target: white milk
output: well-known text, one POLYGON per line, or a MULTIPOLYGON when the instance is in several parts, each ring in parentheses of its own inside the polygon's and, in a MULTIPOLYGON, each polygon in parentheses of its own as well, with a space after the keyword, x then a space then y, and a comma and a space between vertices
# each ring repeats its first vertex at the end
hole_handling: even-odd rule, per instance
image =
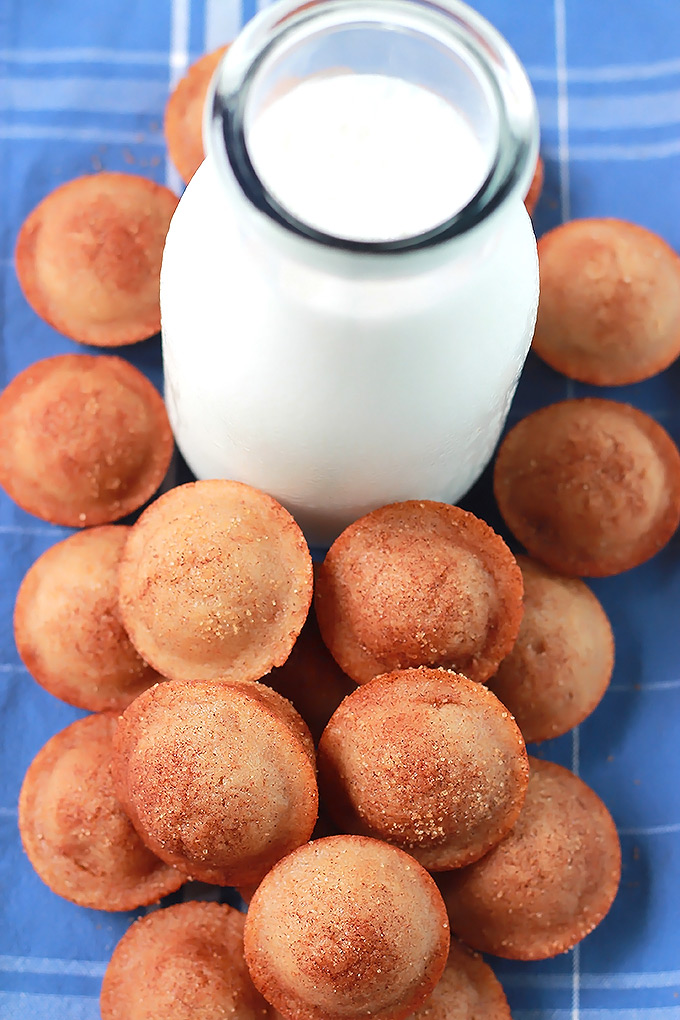
POLYGON ((417 235, 440 225, 461 209, 474 196, 489 169, 489 161, 471 127, 454 107, 431 90, 397 78, 374 74, 347 74, 311 80, 291 90, 263 111, 254 124, 248 138, 248 150, 260 178, 278 200, 299 219, 326 233, 356 240, 392 240, 417 235))
MULTIPOLYGON (((480 475, 496 444, 533 334, 538 290, 536 244, 521 195, 511 195, 490 218, 461 237, 408 255, 367 255, 330 249, 295 235, 255 209, 209 157, 193 178, 173 218, 166 245, 161 281, 166 400, 178 445, 196 476, 241 479, 274 495, 295 515, 311 542, 327 543, 367 509, 405 498, 459 499, 480 475)), ((436 226, 461 208, 477 190, 487 171, 487 157, 466 122, 447 102, 423 88, 377 74, 310 78, 262 110, 247 138, 252 161, 265 185, 292 214, 325 232, 363 240, 404 238, 436 226)))

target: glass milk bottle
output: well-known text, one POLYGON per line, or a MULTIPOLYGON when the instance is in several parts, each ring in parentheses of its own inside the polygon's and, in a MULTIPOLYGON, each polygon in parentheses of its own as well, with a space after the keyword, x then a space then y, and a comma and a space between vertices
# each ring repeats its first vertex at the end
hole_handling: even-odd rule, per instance
POLYGON ((245 481, 272 494, 292 512, 312 543, 327 544, 351 521, 378 505, 411 497, 457 501, 479 477, 497 442, 533 335, 538 293, 536 242, 523 202, 537 157, 537 120, 531 87, 515 54, 488 22, 458 0, 283 0, 259 13, 233 44, 216 74, 203 122, 207 156, 181 199, 167 238, 160 284, 166 401, 179 448, 197 478, 226 477, 245 481))

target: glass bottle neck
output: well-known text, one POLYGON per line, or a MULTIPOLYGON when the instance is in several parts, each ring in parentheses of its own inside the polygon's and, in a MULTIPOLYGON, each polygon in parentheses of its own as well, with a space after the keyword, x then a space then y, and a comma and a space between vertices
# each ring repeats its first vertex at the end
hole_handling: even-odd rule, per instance
POLYGON ((281 0, 254 19, 232 46, 219 70, 206 112, 206 148, 218 172, 234 181, 253 210, 303 244, 341 252, 381 257, 430 250, 477 231, 512 196, 526 192, 536 159, 538 131, 535 103, 527 77, 511 48, 487 22, 458 0, 315 0, 305 4, 281 0))

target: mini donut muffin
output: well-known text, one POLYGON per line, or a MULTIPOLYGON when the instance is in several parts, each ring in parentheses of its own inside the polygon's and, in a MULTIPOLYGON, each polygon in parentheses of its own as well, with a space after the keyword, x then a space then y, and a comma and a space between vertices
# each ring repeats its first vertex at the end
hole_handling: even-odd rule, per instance
POLYGON ((313 743, 304 722, 286 700, 266 686, 250 682, 171 681, 155 686, 138 697, 120 718, 114 744, 113 776, 118 796, 143 841, 157 855, 195 880, 224 885, 250 885, 258 881, 280 858, 310 838, 317 816, 318 802, 313 743))
POLYGON ((53 523, 74 527, 98 525, 116 520, 139 508, 154 494, 165 476, 173 453, 174 442, 163 399, 149 380, 132 365, 117 357, 78 355, 62 355, 38 361, 15 377, 0 395, 0 485, 13 500, 26 511, 53 523))
POLYGON ((442 876, 441 885, 453 931, 473 949, 511 959, 534 960, 552 957, 571 948, 593 930, 606 915, 616 895, 620 881, 621 853, 617 831, 609 812, 598 796, 578 776, 555 764, 530 757, 531 773, 524 807, 514 828, 488 855, 468 867, 442 876))
POLYGON ((524 201, 529 216, 533 215, 535 209, 543 188, 544 178, 544 163, 539 154, 531 183, 524 201))
POLYGON ((160 330, 160 268, 165 239, 178 199, 171 190, 143 177, 124 173, 104 172, 71 180, 48 195, 29 215, 19 231, 15 254, 16 272, 26 300, 40 317, 74 341, 109 348, 147 339, 160 330))
POLYGON ((243 955, 244 915, 227 905, 211 902, 186 902, 156 911, 135 921, 115 948, 103 980, 100 1003, 102 1020, 216 1020, 220 1017, 232 1017, 236 1020, 261 1020, 272 1015, 272 1010, 252 984, 243 955))
POLYGON ((253 896, 246 919, 244 944, 246 960, 254 983, 269 1002, 289 1020, 399 1020, 410 1015, 433 990, 444 969, 449 948, 449 930, 443 902, 434 881, 414 859, 384 843, 362 837, 344 835, 318 840, 299 848, 270 871, 253 896))
POLYGON ((315 614, 312 609, 289 657, 281 667, 275 668, 262 680, 290 701, 306 722, 316 744, 333 713, 347 695, 356 689, 355 683, 343 672, 329 653, 320 636, 315 614))
POLYGON ((221 59, 228 47, 223 45, 217 49, 204 55, 190 66, 185 76, 181 78, 168 100, 165 111, 164 130, 169 154, 174 164, 185 183, 189 182, 205 157, 202 135, 203 111, 212 77, 221 59))
POLYGON ((122 526, 102 526, 78 533, 53 546, 40 556, 25 576, 18 593, 14 613, 14 635, 19 654, 30 673, 49 692, 69 703, 91 711, 125 708, 137 695, 163 678, 140 658, 130 642, 121 622, 118 604, 118 566, 129 528, 122 526))
POLYGON ((444 972, 433 993, 412 1016, 411 1020, 512 1020, 508 1003, 502 987, 491 968, 478 954, 471 951, 461 943, 452 940, 447 963, 444 972))
POLYGON ((25 851, 36 872, 53 892, 81 906, 108 911, 129 911, 155 902, 178 889, 187 878, 155 857, 141 841, 115 797, 110 769, 113 736, 117 721, 112 713, 104 713, 79 719, 51 738, 34 759, 25 776, 19 799, 19 827, 25 851))
POLYGON ((655 555, 670 540, 680 521, 680 453, 667 432, 648 415, 629 405, 603 399, 589 398, 560 402, 538 410, 519 422, 506 436, 497 455, 494 472, 494 491, 500 512, 511 531, 531 555, 559 573, 571 576, 608 576, 628 570, 655 555))
POLYGON ((488 685, 514 716, 527 742, 538 742, 564 734, 582 722, 599 704, 609 684, 614 664, 614 639, 609 621, 598 599, 582 581, 557 575, 542 565, 524 557, 518 557, 524 580, 524 615, 517 642, 488 685))
POLYGON ((522 584, 520 568, 502 539, 484 521, 457 507, 435 501, 407 501, 378 508, 349 526, 334 542, 319 570, 315 598, 317 618, 324 642, 344 672, 359 684, 385 672, 421 665, 450 668, 476 681, 488 680, 514 643, 520 626, 522 610, 522 584))
POLYGON ((516 821, 525 796, 529 771, 527 757, 520 730, 498 699, 483 686, 448 671, 419 668, 384 675, 355 690, 334 713, 319 744, 319 780, 323 802, 340 830, 381 838, 413 855, 426 868, 437 871, 460 867, 478 859, 502 839, 516 821))
POLYGON ((122 619, 133 644, 145 660, 170 679, 258 679, 285 662, 306 619, 311 601, 313 579, 310 553, 298 524, 273 498, 245 484, 224 480, 206 480, 175 487, 155 501, 141 516, 130 533, 121 562, 119 581, 122 619))
POLYGON ((651 377, 669 366, 680 355, 680 258, 658 235, 631 223, 615 219, 578 219, 562 225, 545 234, 538 242, 541 283, 539 307, 533 345, 534 351, 554 369, 582 382, 606 386, 629 384, 651 377))

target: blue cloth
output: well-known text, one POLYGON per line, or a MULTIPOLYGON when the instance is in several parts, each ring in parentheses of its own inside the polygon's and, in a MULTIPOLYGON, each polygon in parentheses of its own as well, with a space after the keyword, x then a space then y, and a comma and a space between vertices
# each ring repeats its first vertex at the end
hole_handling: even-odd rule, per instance
MULTIPOLYGON (((614 623, 618 658, 612 687, 593 717, 574 733, 544 746, 537 752, 578 770, 608 804, 622 833, 624 879, 609 918, 575 951, 539 964, 495 963, 517 1020, 673 1020, 680 1017, 680 766, 676 724, 680 714, 680 537, 654 560, 625 575, 592 584, 614 623)), ((255 10, 255 0, 103 0, 89 5, 76 0, 2 0, 0 18, 0 386, 37 358, 80 349, 39 320, 23 300, 13 271, 12 254, 18 226, 36 203, 59 183, 99 168, 137 172, 176 185, 178 180, 166 163, 161 124, 167 92, 193 58, 231 37, 255 10)), ((569 217, 593 215, 626 217, 655 230, 680 249, 680 4, 671 0, 626 4, 610 0, 480 0, 479 7, 516 47, 535 84, 542 122, 547 181, 537 214, 538 233, 569 217)), ((23 669, 13 644, 11 618, 17 586, 36 556, 67 533, 23 513, 0 492, 0 1018, 8 1020, 95 1020, 99 1015, 97 996, 106 961, 132 917, 83 910, 54 896, 33 873, 22 852, 17 831, 16 802, 21 780, 31 759, 49 737, 80 714, 44 692, 23 669)), ((631 402, 651 413, 680 441, 680 363, 655 380, 603 394, 631 402)), ((544 403, 592 391, 568 382, 530 358, 512 412, 512 421, 544 403)), ((121 352, 160 385, 160 348, 156 339, 121 352)), ((500 529, 487 474, 467 503, 500 529)))

